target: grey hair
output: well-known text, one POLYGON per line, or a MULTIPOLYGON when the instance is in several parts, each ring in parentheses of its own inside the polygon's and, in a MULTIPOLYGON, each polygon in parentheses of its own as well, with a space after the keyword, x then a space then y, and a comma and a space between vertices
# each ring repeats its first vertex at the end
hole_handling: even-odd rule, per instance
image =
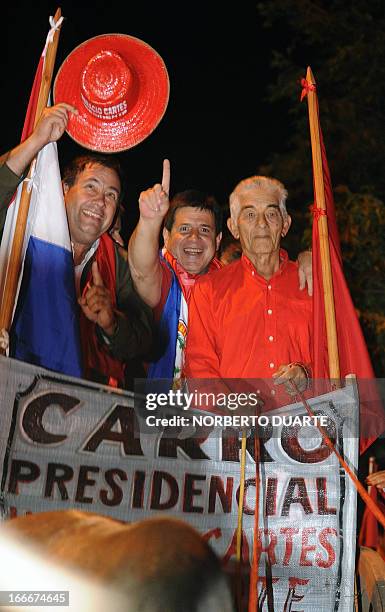
POLYGON ((239 209, 240 205, 239 195, 244 191, 261 188, 265 189, 276 196, 280 211, 284 221, 288 216, 286 205, 286 201, 288 193, 283 184, 276 179, 264 176, 252 176, 239 182, 231 194, 229 200, 231 217, 236 221, 237 213, 237 209, 239 209))

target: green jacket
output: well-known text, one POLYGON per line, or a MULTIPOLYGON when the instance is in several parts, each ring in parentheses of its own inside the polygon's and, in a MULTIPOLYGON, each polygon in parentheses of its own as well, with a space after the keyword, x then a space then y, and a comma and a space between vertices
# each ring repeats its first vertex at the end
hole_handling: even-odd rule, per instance
MULTIPOLYGON (((144 371, 140 362, 150 353, 152 347, 153 325, 152 310, 143 302, 134 289, 127 261, 122 255, 119 248, 115 245, 116 277, 116 298, 118 313, 118 326, 114 336, 110 338, 108 345, 99 328, 97 334, 100 340, 115 358, 126 363, 126 388, 133 389, 133 378, 138 377, 144 377, 144 371)), ((8 204, 22 178, 14 174, 6 164, 7 154, 0 158, 0 233, 3 231, 8 204)), ((83 270, 80 288, 84 287, 86 277, 92 262, 92 257, 83 270)), ((104 383, 109 379, 108 373, 98 378, 95 382, 104 383)))

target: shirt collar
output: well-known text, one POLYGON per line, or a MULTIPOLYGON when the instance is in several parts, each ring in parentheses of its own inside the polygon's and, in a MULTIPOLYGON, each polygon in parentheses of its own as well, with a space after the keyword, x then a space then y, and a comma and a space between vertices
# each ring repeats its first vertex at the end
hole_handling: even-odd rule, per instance
MULTIPOLYGON (((79 297, 80 294, 80 282, 83 271, 87 263, 91 258, 97 249, 99 245, 99 237, 92 245, 85 255, 81 263, 74 267, 75 282, 76 292, 79 297)), ((71 241, 72 250, 73 252, 73 245, 71 241)))
MULTIPOLYGON (((190 280, 193 282, 202 276, 202 274, 192 274, 187 271, 183 268, 169 251, 165 248, 162 249, 162 255, 171 266, 178 277, 183 277, 186 281, 190 280)), ((207 272, 210 272, 219 269, 223 267, 220 261, 215 257, 210 263, 207 272)))
POLYGON ((244 267, 250 272, 251 272, 254 277, 260 279, 266 283, 270 283, 273 279, 281 275, 286 267, 289 260, 288 254, 284 249, 280 249, 279 254, 280 261, 279 268, 275 274, 268 281, 263 277, 256 271, 255 267, 249 258, 243 253, 241 259, 244 267))

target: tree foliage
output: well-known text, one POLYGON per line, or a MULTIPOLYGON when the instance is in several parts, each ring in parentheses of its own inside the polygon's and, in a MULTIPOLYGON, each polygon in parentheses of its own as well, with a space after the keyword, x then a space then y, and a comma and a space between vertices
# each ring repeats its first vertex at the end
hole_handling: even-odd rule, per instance
POLYGON ((279 109, 281 125, 286 121, 285 130, 291 133, 289 137, 260 170, 281 179, 288 188, 291 198, 290 203, 298 212, 304 231, 304 245, 309 241, 306 219, 308 206, 313 197, 310 141, 306 103, 299 104, 300 79, 305 76, 307 66, 311 65, 317 84, 321 122, 332 178, 346 275, 361 321, 377 375, 385 377, 385 291, 383 286, 385 275, 385 174, 383 170, 385 159, 385 37, 385 6, 382 0, 357 0, 349 4, 341 0, 276 0, 258 3, 258 12, 266 28, 270 31, 273 47, 271 59, 272 79, 268 95, 269 103, 279 109))

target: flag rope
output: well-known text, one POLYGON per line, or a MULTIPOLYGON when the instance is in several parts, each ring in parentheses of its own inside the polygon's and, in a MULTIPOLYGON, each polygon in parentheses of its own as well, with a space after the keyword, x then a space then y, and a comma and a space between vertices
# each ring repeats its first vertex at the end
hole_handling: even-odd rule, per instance
POLYGON ((320 425, 318 423, 314 413, 306 399, 293 380, 290 381, 290 382, 294 391, 298 396, 303 404, 309 416, 313 417, 317 427, 325 443, 328 447, 336 456, 341 466, 348 475, 357 491, 366 505, 374 515, 380 524, 385 528, 385 516, 378 505, 374 501, 369 494, 337 449, 327 434, 324 428, 320 425))

